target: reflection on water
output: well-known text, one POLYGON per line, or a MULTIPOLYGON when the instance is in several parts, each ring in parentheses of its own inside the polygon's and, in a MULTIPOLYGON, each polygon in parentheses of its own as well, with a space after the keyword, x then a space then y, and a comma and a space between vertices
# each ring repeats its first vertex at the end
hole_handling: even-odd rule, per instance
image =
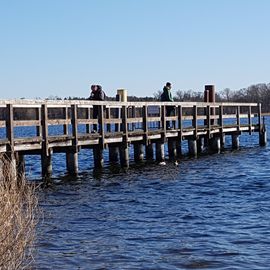
MULTIPOLYGON (((92 171, 89 161, 90 155, 87 151, 80 161, 81 174, 76 178, 55 174, 52 182, 42 188, 40 192, 40 203, 44 213, 44 218, 38 228, 38 248, 36 262, 36 269, 269 269, 270 229, 270 146, 258 147, 258 137, 242 136, 241 141, 242 149, 238 151, 226 151, 220 154, 201 156, 196 159, 183 158, 177 166, 168 162, 166 167, 153 164, 133 166, 125 172, 118 167, 107 167, 101 171, 92 171)), ((63 156, 59 155, 54 162, 58 172, 62 172, 65 165, 63 156)))

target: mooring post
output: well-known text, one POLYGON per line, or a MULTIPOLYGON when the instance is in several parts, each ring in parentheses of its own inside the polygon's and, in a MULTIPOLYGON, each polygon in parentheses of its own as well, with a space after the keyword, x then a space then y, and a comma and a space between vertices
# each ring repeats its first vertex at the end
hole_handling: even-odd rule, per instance
POLYGON ((136 142, 138 143, 134 143, 133 145, 134 149, 134 158, 135 162, 139 162, 143 161, 144 157, 144 148, 142 143, 136 142))
POLYGON ((177 156, 177 152, 176 141, 174 138, 168 138, 168 147, 169 159, 172 160, 176 160, 177 156))
POLYGON ((154 156, 153 145, 154 144, 150 143, 145 146, 146 158, 148 160, 153 160, 154 156))
POLYGON ((103 150, 99 145, 95 145, 93 148, 93 150, 94 164, 95 168, 102 168, 104 164, 103 151, 103 150))
POLYGON ((165 154, 164 143, 163 141, 160 141, 156 142, 156 161, 161 162, 165 161, 165 154))
POLYGON ((188 145, 189 155, 192 156, 197 156, 198 151, 197 150, 197 140, 195 139, 189 139, 188 141, 188 145))
POLYGON ((109 162, 114 163, 118 162, 119 158, 118 159, 119 151, 119 147, 114 145, 110 145, 109 143, 109 162))
POLYGON ((239 134, 237 133, 233 133, 232 136, 232 148, 235 149, 239 149, 239 134))

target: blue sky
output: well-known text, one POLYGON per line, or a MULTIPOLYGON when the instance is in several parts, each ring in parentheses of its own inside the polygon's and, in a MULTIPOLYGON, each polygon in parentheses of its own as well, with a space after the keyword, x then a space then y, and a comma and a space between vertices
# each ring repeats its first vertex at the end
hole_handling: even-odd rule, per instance
POLYGON ((64 97, 71 96, 88 97, 90 84, 101 84, 108 96, 115 96, 117 88, 126 88, 129 95, 142 96, 152 96, 154 92, 161 90, 166 80, 173 83, 173 91, 184 90, 204 91, 204 84, 215 84, 218 91, 227 87, 236 90, 253 84, 270 82, 270 34, 269 21, 270 1, 264 0, 120 0, 0 0, 0 98, 29 98, 55 96, 64 97))

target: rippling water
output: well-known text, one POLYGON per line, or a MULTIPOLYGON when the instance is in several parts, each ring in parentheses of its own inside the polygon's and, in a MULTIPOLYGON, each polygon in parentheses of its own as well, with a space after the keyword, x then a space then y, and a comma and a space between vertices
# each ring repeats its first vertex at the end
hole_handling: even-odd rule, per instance
MULTIPOLYGON (((126 172, 106 167, 101 174, 92 171, 89 152, 83 153, 80 162, 81 174, 76 178, 61 176, 55 176, 52 183, 40 191, 40 202, 44 217, 38 228, 38 250, 36 256, 36 269, 269 269, 270 261, 270 146, 258 147, 258 136, 240 136, 241 149, 237 151, 227 150, 220 154, 209 155, 191 159, 185 158, 176 166, 168 162, 166 167, 150 164, 132 167, 126 172)), ((64 157, 60 155, 55 159, 56 174, 63 171, 64 157)))

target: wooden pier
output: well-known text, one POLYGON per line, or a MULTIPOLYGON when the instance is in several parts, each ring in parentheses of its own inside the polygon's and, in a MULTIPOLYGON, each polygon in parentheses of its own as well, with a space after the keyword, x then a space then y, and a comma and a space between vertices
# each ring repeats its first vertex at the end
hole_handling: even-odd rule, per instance
POLYGON ((266 144, 266 129, 261 117, 261 105, 254 103, 217 103, 203 102, 199 103, 189 102, 117 102, 79 100, 73 101, 25 100, 0 100, 0 153, 5 154, 19 169, 24 167, 24 155, 41 155, 41 169, 43 177, 49 177, 52 173, 52 154, 62 152, 66 153, 66 162, 68 174, 78 174, 78 156, 81 149, 88 148, 93 151, 94 167, 102 167, 104 162, 103 149, 109 149, 109 161, 113 163, 118 162, 123 166, 129 166, 129 149, 133 146, 134 161, 139 162, 145 159, 153 159, 163 162, 166 156, 164 145, 168 143, 168 157, 174 160, 182 155, 181 145, 184 140, 188 141, 189 154, 195 156, 204 148, 212 152, 219 152, 224 145, 224 136, 231 136, 232 148, 238 149, 239 145, 239 135, 245 132, 249 134, 258 133, 258 142, 261 146, 266 144), (175 106, 174 115, 166 117, 166 106, 175 106), (97 106, 99 113, 98 119, 93 119, 93 106, 97 106), (171 129, 165 128, 168 120, 171 125, 171 129), (96 124, 98 128, 96 133, 92 130, 96 124))

